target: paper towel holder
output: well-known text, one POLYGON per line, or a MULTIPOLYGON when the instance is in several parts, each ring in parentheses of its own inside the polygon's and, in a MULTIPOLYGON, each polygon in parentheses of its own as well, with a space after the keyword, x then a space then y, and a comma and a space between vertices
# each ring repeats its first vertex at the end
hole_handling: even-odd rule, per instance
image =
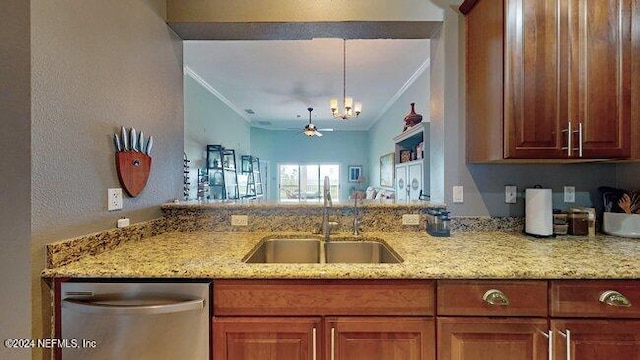
MULTIPOLYGON (((553 221, 551 217, 551 222, 550 224, 551 228, 549 234, 546 234, 534 233, 527 231, 529 227, 527 224, 527 211, 525 211, 525 225, 523 231, 524 234, 536 238, 554 238, 557 236, 556 235, 553 231, 553 221)), ((531 189, 543 189, 542 185, 536 184, 538 185, 534 185, 531 189)), ((549 216, 552 217, 552 209, 550 209, 551 213, 550 212, 549 216)), ((525 206, 525 210, 527 210, 526 204, 525 206)), ((527 190, 526 188, 525 193, 526 194, 528 189, 527 190)), ((550 207, 553 204, 549 204, 550 207)), ((525 197, 525 202, 526 200, 526 196, 525 197)))

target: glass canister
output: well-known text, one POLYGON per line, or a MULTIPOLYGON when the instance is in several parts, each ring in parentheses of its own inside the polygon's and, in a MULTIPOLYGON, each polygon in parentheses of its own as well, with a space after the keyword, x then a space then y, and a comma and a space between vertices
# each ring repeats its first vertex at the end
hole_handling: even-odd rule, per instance
POLYGON ((589 213, 584 211, 575 211, 575 210, 568 213, 568 220, 569 226, 568 233, 571 235, 578 235, 583 236, 588 235, 589 231, 589 213))

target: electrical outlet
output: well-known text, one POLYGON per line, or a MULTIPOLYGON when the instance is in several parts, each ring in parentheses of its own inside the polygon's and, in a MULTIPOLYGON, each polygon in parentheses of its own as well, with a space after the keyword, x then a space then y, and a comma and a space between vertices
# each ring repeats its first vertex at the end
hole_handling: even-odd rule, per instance
POLYGON ((564 202, 567 203, 574 203, 575 201, 575 187, 573 186, 564 186, 564 202))
POLYGON ((505 185, 505 203, 511 204, 515 204, 517 201, 517 186, 513 185, 505 185))
POLYGON ((464 201, 464 199, 463 186, 459 185, 457 186, 453 186, 453 203, 463 203, 464 201))
POLYGON ((110 188, 112 189, 108 189, 108 211, 112 211, 119 210, 123 208, 123 198, 122 189, 120 188, 110 188))
POLYGON ((402 217, 402 225, 419 225, 420 223, 420 215, 418 214, 403 214, 402 217))
POLYGON ((231 226, 248 226, 248 215, 231 215, 231 226))

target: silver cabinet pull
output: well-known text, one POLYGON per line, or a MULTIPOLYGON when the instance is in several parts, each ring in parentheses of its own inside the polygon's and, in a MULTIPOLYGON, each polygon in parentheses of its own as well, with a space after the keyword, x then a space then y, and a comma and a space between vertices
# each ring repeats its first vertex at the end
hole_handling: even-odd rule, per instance
POLYGON ((610 306, 619 307, 631 307, 631 303, 627 297, 616 291, 612 290, 607 290, 602 293, 599 298, 599 301, 610 306))
POLYGON ((509 306, 509 299, 504 293, 499 290, 495 289, 490 289, 485 292, 483 296, 483 301, 489 305, 498 306, 509 306))
POLYGON ((553 330, 548 330, 548 332, 546 333, 542 333, 548 340, 548 360, 553 360, 553 330))
POLYGON ((566 360, 571 360, 571 334, 570 330, 566 329, 564 334, 562 331, 559 331, 559 334, 565 337, 566 345, 566 360))
POLYGON ((312 350, 313 354, 312 355, 312 359, 315 360, 317 359, 317 337, 316 330, 315 326, 312 330, 312 350))
POLYGON ((566 147, 562 147, 563 151, 565 148, 567 151, 567 156, 570 157, 572 156, 573 147, 572 140, 573 133, 572 129, 572 125, 571 121, 568 121, 568 128, 561 131, 564 133, 567 133, 567 145, 566 147))
POLYGON ((580 122, 579 125, 578 134, 579 138, 578 149, 578 155, 579 157, 583 157, 583 129, 582 122, 580 122))
POLYGON ((335 328, 332 327, 331 330, 331 345, 330 343, 331 349, 331 360, 335 360, 335 328))

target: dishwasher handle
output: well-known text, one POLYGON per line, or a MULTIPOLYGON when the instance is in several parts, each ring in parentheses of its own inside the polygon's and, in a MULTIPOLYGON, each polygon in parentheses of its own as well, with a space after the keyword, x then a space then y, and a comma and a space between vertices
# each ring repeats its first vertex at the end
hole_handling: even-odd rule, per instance
POLYGON ((83 300, 67 298, 62 301, 62 307, 74 311, 96 314, 117 315, 138 315, 165 314, 204 309, 205 304, 205 299, 188 300, 163 304, 123 305, 97 303, 90 300, 83 300))

